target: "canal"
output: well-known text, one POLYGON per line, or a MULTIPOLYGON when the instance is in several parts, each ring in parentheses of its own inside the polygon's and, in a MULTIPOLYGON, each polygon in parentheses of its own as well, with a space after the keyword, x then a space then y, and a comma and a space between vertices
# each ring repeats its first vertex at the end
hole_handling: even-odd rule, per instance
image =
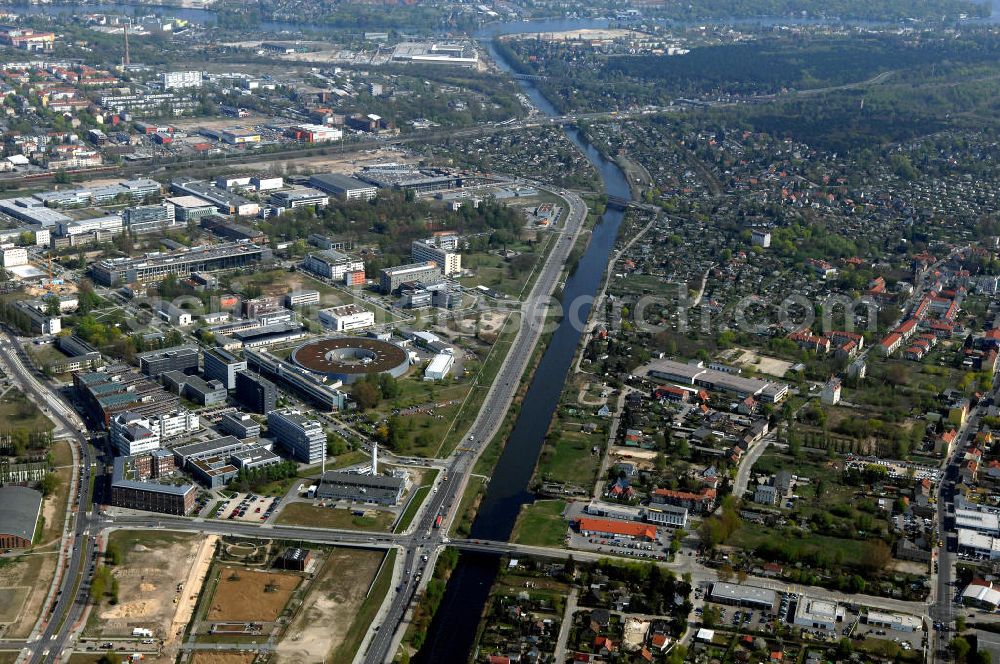
MULTIPOLYGON (((591 240, 575 271, 566 281, 562 299, 565 315, 556 327, 529 386, 513 429, 500 458, 471 529, 471 539, 508 540, 521 508, 535 499, 528 488, 546 433, 580 342, 593 298, 599 289, 623 216, 622 211, 609 209, 594 228, 591 240)), ((413 661, 438 664, 465 664, 471 655, 478 623, 497 572, 498 558, 488 555, 462 554, 446 588, 442 602, 433 620, 424 645, 413 661)), ((576 128, 566 127, 566 135, 587 157, 599 172, 607 195, 630 199, 630 190, 623 172, 599 153, 576 128)), ((521 81, 522 90, 545 114, 556 115, 555 109, 531 82, 521 81)), ((505 70, 510 70, 490 41, 488 47, 495 61, 505 70)))

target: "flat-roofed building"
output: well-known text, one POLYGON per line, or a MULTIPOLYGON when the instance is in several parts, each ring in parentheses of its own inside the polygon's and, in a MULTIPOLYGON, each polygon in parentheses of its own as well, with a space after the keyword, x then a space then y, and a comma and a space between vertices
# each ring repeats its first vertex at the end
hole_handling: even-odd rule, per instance
POLYGON ((964 528, 959 528, 957 532, 958 536, 958 552, 986 560, 995 560, 1000 558, 1000 538, 981 532, 964 528))
POLYGON ((752 586, 719 582, 713 582, 708 598, 713 602, 770 611, 775 605, 776 595, 775 591, 763 588, 752 586))
POLYGON ((922 630, 922 621, 918 616, 875 610, 869 610, 865 617, 866 624, 902 632, 914 632, 922 630))
POLYGON ((795 609, 793 621, 795 625, 808 628, 830 630, 835 630, 837 621, 843 619, 843 611, 836 602, 804 596, 800 596, 795 609))
POLYGON ((643 516, 646 521, 658 525, 676 528, 686 528, 688 523, 688 509, 683 507, 665 504, 651 505, 643 511, 643 516))
POLYGON ((261 425, 248 414, 239 412, 230 412, 222 415, 220 419, 220 426, 225 433, 241 439, 256 438, 260 437, 262 428, 261 425))
POLYGON ((305 463, 312 464, 321 462, 325 456, 326 448, 326 435, 320 422, 307 416, 299 410, 291 409, 273 411, 267 412, 268 434, 276 439, 295 459, 305 463))
POLYGON ((297 188, 276 192, 270 196, 271 203, 276 206, 286 210, 301 207, 326 207, 329 203, 329 195, 324 192, 317 189, 305 187, 299 187, 297 188))
POLYGON ((461 255, 457 250, 457 242, 452 241, 448 238, 435 238, 421 240, 414 240, 411 245, 411 260, 416 263, 434 261, 444 276, 451 276, 461 272, 461 255))
POLYGON ((311 187, 317 188, 342 200, 370 200, 376 197, 378 190, 376 186, 349 176, 332 173, 320 174, 311 176, 309 183, 311 187))
POLYGON ((374 313, 356 304, 348 304, 318 311, 318 319, 323 326, 338 332, 347 332, 371 328, 375 323, 374 313))
POLYGON ((199 197, 190 195, 184 195, 166 198, 164 203, 173 206, 176 221, 183 223, 190 221, 197 221, 205 217, 215 214, 216 210, 215 205, 199 197))
POLYGON ((236 379, 238 372, 247 370, 247 363, 245 359, 241 359, 222 349, 211 349, 205 351, 203 355, 204 369, 204 374, 207 379, 220 381, 227 390, 236 389, 236 379))
POLYGON ((322 499, 345 500, 362 503, 371 503, 389 506, 399 505, 406 487, 406 480, 401 477, 350 473, 334 471, 323 474, 317 486, 316 497, 322 499))
POLYGON ((145 283, 158 282, 170 274, 188 277, 191 273, 243 268, 272 260, 273 256, 271 249, 251 242, 242 241, 190 248, 172 252, 148 254, 143 257, 103 259, 91 265, 90 272, 95 281, 104 286, 115 286, 134 282, 145 283))
POLYGON ((236 381, 236 399, 246 408, 257 413, 269 413, 276 408, 278 388, 270 381, 256 373, 247 370, 237 372, 236 381))
POLYGON ((437 264, 432 261, 407 264, 391 268, 383 268, 380 273, 380 289, 383 294, 393 294, 406 282, 435 282, 441 280, 441 271, 437 264))
POLYGON ((178 485, 170 483, 157 483, 133 479, 134 471, 128 462, 128 457, 115 457, 111 485, 111 505, 118 507, 183 516, 191 512, 194 506, 197 489, 193 484, 178 485))
POLYGON ((993 536, 1000 536, 1000 519, 997 514, 990 512, 984 512, 968 509, 955 509, 955 528, 959 530, 965 529, 993 536))
MULTIPOLYGON (((346 276, 360 271, 363 275, 365 267, 362 260, 334 250, 327 250, 308 254, 302 265, 305 270, 326 278, 336 281, 345 280, 346 276)), ((346 285, 356 285, 351 282, 346 285)))
POLYGON ((199 365, 199 348, 194 345, 182 345, 173 347, 152 351, 137 354, 141 372, 146 375, 156 377, 167 371, 180 371, 186 373, 196 373, 199 365))

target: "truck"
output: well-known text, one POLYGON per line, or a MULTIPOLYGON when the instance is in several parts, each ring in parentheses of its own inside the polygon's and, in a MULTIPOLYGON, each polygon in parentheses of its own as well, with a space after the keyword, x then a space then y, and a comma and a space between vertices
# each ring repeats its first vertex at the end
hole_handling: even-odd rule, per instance
POLYGON ((443 515, 439 514, 436 518, 434 524, 434 528, 440 528, 442 524, 443 520, 443 515))

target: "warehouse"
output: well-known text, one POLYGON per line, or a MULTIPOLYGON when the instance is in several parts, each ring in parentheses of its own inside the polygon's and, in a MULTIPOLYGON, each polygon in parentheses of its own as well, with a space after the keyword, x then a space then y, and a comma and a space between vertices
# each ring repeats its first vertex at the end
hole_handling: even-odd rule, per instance
POLYGON ((843 609, 835 602, 801 596, 797 603, 793 621, 795 625, 808 628, 834 630, 838 621, 843 619, 843 609))
POLYGON ((8 485, 0 487, 0 549, 27 548, 31 546, 42 504, 42 493, 26 487, 8 485))
POLYGON ((955 509, 955 529, 960 530, 965 529, 982 533, 993 536, 1000 534, 1000 519, 997 514, 968 509, 955 509))
POLYGON ((333 173, 312 175, 309 182, 311 186, 333 195, 342 200, 372 200, 377 194, 377 187, 373 185, 348 176, 333 173))
POLYGON ((776 596, 774 591, 752 586, 716 582, 712 584, 709 596, 710 601, 725 604, 749 607, 769 611, 774 607, 776 596))
POLYGON ((355 474, 336 471, 332 471, 323 474, 317 487, 316 497, 323 499, 346 500, 363 503, 372 503, 389 506, 398 505, 406 488, 406 479, 396 477, 355 474))
POLYGON ((454 363, 455 359, 454 355, 450 353, 438 353, 430 362, 425 370, 424 377, 424 381, 442 380, 448 375, 454 363))
POLYGON ((869 610, 866 619, 866 623, 870 625, 898 631, 909 632, 914 632, 922 629, 922 621, 916 616, 886 612, 881 611, 869 610))

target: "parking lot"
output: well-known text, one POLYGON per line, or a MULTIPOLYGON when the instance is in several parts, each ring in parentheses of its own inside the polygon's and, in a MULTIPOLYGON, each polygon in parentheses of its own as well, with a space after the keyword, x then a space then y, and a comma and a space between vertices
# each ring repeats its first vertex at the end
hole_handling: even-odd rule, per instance
POLYGON ((571 530, 568 536, 569 547, 575 549, 606 552, 618 555, 653 560, 666 560, 668 556, 668 546, 658 540, 654 542, 644 542, 626 539, 622 539, 591 537, 586 537, 571 530))
POLYGON ((271 516, 277 506, 279 499, 274 497, 258 496, 254 494, 237 494, 236 496, 223 503, 217 513, 216 518, 222 519, 255 522, 264 521, 271 516))

